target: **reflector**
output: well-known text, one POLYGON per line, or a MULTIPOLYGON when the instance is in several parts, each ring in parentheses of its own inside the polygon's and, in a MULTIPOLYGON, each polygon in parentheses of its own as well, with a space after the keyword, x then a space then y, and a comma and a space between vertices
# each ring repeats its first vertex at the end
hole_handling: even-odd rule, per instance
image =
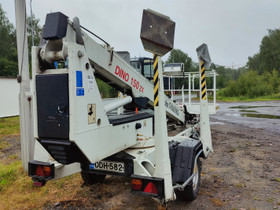
POLYGON ((158 194, 158 191, 154 183, 150 182, 149 182, 144 191, 144 192, 154 194, 158 194))

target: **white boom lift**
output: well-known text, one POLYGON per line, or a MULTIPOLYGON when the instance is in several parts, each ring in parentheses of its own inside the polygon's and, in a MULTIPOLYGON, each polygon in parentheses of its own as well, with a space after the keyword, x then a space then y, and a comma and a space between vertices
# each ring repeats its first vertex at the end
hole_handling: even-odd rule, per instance
POLYGON ((154 85, 128 63, 119 56, 109 44, 99 44, 87 34, 76 17, 72 21, 61 12, 47 14, 43 33, 44 45, 32 48, 32 65, 33 91, 28 99, 31 103, 30 107, 23 106, 22 118, 21 123, 31 122, 31 127, 34 123, 34 138, 27 135, 22 135, 23 166, 28 165, 28 172, 37 186, 43 186, 47 181, 64 177, 75 173, 80 172, 85 183, 90 185, 104 180, 106 174, 130 177, 132 185, 132 192, 152 196, 163 202, 174 200, 179 197, 186 201, 196 199, 199 188, 201 168, 200 157, 207 158, 212 146, 206 94, 205 73, 205 66, 211 62, 207 50, 207 45, 203 45, 197 49, 201 67, 201 84, 200 121, 188 120, 188 113, 177 105, 164 94, 161 56, 173 48, 175 24, 170 18, 150 10, 143 10, 141 37, 145 49, 154 53, 154 85), (121 91, 123 96, 113 100, 102 100, 96 81, 97 77, 121 91), (187 129, 173 137, 167 137, 167 118, 187 129), (23 116, 24 109, 31 109, 29 116, 23 116))

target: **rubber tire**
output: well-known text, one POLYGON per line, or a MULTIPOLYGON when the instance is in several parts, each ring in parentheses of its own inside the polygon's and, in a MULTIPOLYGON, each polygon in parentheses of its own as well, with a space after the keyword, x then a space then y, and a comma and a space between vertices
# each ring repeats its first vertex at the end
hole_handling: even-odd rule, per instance
POLYGON ((198 193, 200 186, 201 172, 202 168, 202 164, 199 158, 197 160, 198 178, 197 185, 194 190, 193 185, 193 180, 185 187, 183 191, 177 190, 179 189, 175 190, 175 191, 177 199, 183 201, 192 201, 196 199, 198 195, 198 193))
POLYGON ((103 182, 106 176, 107 175, 92 173, 86 171, 82 171, 81 174, 81 176, 83 180, 85 185, 92 185, 94 184, 103 182))

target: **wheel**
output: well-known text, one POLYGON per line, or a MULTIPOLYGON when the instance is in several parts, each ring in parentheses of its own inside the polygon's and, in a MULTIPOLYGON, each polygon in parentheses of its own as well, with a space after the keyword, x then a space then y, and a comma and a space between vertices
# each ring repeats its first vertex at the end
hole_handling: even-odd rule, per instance
POLYGON ((179 200, 186 201, 191 201, 195 200, 198 194, 199 189, 200 185, 201 173, 202 168, 202 164, 199 158, 198 157, 197 162, 195 165, 195 174, 191 182, 185 187, 183 191, 180 190, 176 190, 176 195, 179 200))
POLYGON ((89 185, 91 185, 97 183, 103 182, 106 176, 107 175, 93 173, 85 171, 82 171, 81 174, 81 176, 84 182, 84 184, 89 185))

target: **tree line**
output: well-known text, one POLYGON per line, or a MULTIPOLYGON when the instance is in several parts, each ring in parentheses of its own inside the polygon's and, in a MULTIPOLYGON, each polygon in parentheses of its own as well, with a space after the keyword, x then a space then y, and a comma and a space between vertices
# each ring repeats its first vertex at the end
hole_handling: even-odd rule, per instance
MULTIPOLYGON (((222 97, 238 97, 244 99, 254 98, 262 96, 274 95, 280 93, 280 29, 276 29, 272 30, 268 30, 268 34, 264 36, 261 42, 259 52, 251 57, 248 57, 248 61, 246 65, 237 69, 228 68, 214 63, 212 63, 210 69, 214 69, 219 74, 216 85, 219 90, 218 94, 222 97)), ((166 62, 167 63, 184 63, 186 72, 198 71, 198 64, 192 61, 188 54, 178 49, 173 49, 170 54, 166 62)), ((212 80, 207 80, 208 84, 207 87, 212 87, 212 80)))
POLYGON ((239 76, 237 80, 231 80, 227 83, 225 89, 221 90, 220 94, 225 97, 236 97, 248 99, 265 96, 270 96, 277 95, 277 98, 279 98, 280 88, 280 29, 275 29, 273 30, 268 30, 268 35, 264 36, 262 40, 259 48, 259 52, 252 56, 253 57, 248 57, 248 62, 244 69, 245 69, 244 73, 239 76))
MULTIPOLYGON (((233 69, 213 63, 209 69, 215 69, 219 75, 216 82, 217 87, 220 91, 219 94, 224 97, 239 97, 252 98, 265 95, 279 93, 280 89, 280 29, 276 29, 272 30, 268 30, 268 34, 264 36, 261 42, 259 52, 251 57, 248 57, 248 61, 246 65, 238 69, 233 69)), ((15 77, 18 73, 16 39, 16 28, 10 23, 0 3, 0 76, 10 76, 15 77)), ((184 52, 179 49, 173 49, 170 54, 165 64, 170 63, 184 63, 185 72, 193 72, 198 71, 198 63, 193 61, 186 52, 184 52)), ((39 43, 42 29, 39 24, 39 19, 29 16, 27 19, 27 28, 29 52, 29 57, 31 60, 31 38, 32 31, 31 22, 33 26, 34 43, 36 47, 39 43)), ((98 81, 99 85, 104 88, 103 95, 110 95, 111 89, 100 81, 98 81), (108 89, 110 91, 104 91, 108 89)), ((212 87, 212 80, 207 80, 207 87, 212 87)), ((180 85, 184 83, 181 81, 180 85)))
MULTIPOLYGON (((17 47, 16 44, 16 30, 14 26, 8 19, 6 15, 6 13, 3 9, 1 3, 0 6, 0 38, 1 36, 0 43, 0 76, 7 76, 16 77, 18 73, 17 47)), ((27 26, 28 44, 29 60, 31 60, 32 32, 31 22, 33 26, 34 44, 34 45, 38 45, 40 41, 40 38, 42 29, 39 24, 39 19, 36 19, 35 16, 28 16, 27 19, 27 26)))

